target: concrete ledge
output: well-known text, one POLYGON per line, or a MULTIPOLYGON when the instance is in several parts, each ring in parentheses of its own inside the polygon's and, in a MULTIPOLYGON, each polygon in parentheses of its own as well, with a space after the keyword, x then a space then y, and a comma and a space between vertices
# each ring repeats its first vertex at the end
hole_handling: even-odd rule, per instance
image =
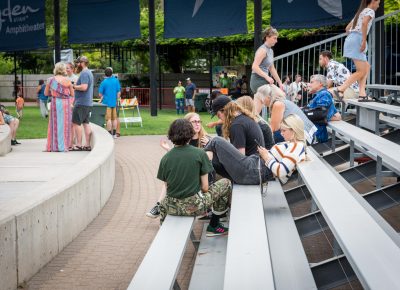
POLYGON ((4 156, 5 155, 11 151, 11 131, 8 125, 0 125, 0 156, 4 156))
POLYGON ((24 196, 25 204, 16 201, 11 210, 0 214, 0 290, 7 289, 16 289, 19 285, 28 280, 69 244, 99 213, 109 198, 114 186, 115 176, 114 141, 107 131, 100 127, 92 124, 92 136, 93 150, 81 161, 73 166, 61 176, 57 177, 46 183, 24 196), (26 200, 31 202, 27 205, 26 200))

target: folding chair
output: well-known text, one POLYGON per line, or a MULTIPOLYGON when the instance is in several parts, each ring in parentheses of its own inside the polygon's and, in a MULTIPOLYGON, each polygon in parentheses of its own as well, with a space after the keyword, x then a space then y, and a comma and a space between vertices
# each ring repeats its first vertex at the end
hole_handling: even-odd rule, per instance
POLYGON ((138 99, 137 101, 136 95, 134 98, 128 99, 120 99, 119 102, 119 106, 122 112, 123 117, 118 119, 122 122, 125 123, 125 127, 128 128, 127 124, 130 123, 140 123, 140 126, 143 127, 142 123, 142 119, 140 113, 138 99), (125 111, 130 111, 128 110, 132 110, 132 117, 126 117, 125 111), (135 108, 137 111, 137 117, 134 116, 135 112, 135 108))

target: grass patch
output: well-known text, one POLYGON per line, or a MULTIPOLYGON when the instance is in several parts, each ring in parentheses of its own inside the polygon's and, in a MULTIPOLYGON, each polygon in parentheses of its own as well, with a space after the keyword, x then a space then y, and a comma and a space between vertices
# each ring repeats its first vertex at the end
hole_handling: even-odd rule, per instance
MULTIPOLYGON (((150 109, 141 109, 141 114, 143 121, 143 127, 142 129, 138 123, 128 124, 128 128, 125 128, 125 124, 121 123, 121 136, 136 135, 166 135, 171 122, 179 117, 182 117, 182 115, 177 116, 175 109, 163 109, 159 111, 157 117, 150 116, 150 109)), ((48 120, 41 117, 39 107, 25 107, 23 113, 23 117, 20 121, 20 126, 17 132, 17 139, 24 139, 47 138, 47 132, 48 120)), ((204 126, 209 133, 215 133, 215 130, 206 128, 206 124, 211 121, 211 116, 206 112, 201 112, 200 115, 204 126)), ((15 107, 9 107, 8 109, 13 116, 16 116, 15 107)), ((130 110, 129 114, 131 114, 130 110)))

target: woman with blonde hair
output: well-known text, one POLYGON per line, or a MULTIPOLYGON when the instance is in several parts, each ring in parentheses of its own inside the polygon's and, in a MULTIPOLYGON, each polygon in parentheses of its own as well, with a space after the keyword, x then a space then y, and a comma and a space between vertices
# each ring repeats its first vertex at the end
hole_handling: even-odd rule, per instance
POLYGON ((254 95, 255 109, 255 113, 258 114, 261 112, 263 106, 267 106, 269 108, 270 118, 270 125, 273 132, 275 141, 276 143, 283 142, 284 138, 280 132, 280 127, 283 119, 292 114, 299 116, 304 122, 305 137, 307 141, 311 144, 317 129, 314 125, 297 105, 291 101, 286 99, 284 94, 278 87, 268 85, 264 85, 259 87, 256 94, 254 95))
POLYGON ((283 92, 283 85, 281 80, 277 72, 273 62, 274 54, 272 48, 277 42, 279 34, 277 30, 273 27, 269 27, 263 31, 263 44, 257 49, 252 66, 252 71, 250 83, 250 88, 254 94, 260 86, 267 84, 274 84, 274 80, 283 92), (273 76, 271 77, 269 76, 269 72, 273 76))
POLYGON ((303 120, 296 115, 291 114, 282 121, 281 129, 285 142, 275 145, 269 150, 261 146, 258 147, 258 154, 254 154, 250 156, 243 157, 232 145, 222 138, 216 137, 211 140, 205 149, 210 160, 217 159, 225 168, 231 177, 234 183, 241 184, 251 184, 255 185, 269 180, 276 176, 282 183, 286 183, 296 168, 296 165, 306 159, 306 147, 303 120))
POLYGON ((65 152, 70 150, 71 132, 72 128, 71 117, 71 106, 70 101, 71 97, 74 97, 74 90, 71 81, 67 78, 66 65, 61 62, 55 63, 54 76, 48 79, 45 90, 45 95, 50 97, 51 106, 49 115, 50 115, 48 126, 48 131, 46 151, 51 152, 65 152))
MULTIPOLYGON (((205 130, 202 125, 202 122, 198 113, 190 112, 183 117, 187 120, 192 124, 194 131, 194 135, 189 142, 189 145, 199 148, 203 148, 207 144, 211 138, 207 134, 205 130)), ((159 206, 161 202, 164 198, 166 194, 166 188, 164 184, 157 202, 145 215, 152 218, 157 218, 160 214, 159 206)), ((160 146, 167 151, 170 151, 172 148, 166 139, 162 139, 160 142, 160 146)))
MULTIPOLYGON (((273 136, 272 131, 269 125, 261 116, 257 115, 255 115, 257 124, 258 124, 262 132, 264 140, 265 146, 265 148, 270 149, 275 144, 273 136)), ((235 102, 245 109, 253 113, 254 115, 254 103, 253 99, 249 96, 243 96, 239 98, 238 98, 235 102)))

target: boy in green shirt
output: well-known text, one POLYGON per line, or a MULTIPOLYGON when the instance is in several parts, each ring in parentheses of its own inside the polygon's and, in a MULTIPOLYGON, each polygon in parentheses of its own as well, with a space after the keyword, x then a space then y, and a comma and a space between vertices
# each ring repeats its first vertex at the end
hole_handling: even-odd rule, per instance
POLYGON ((179 111, 181 111, 183 115, 184 113, 184 103, 185 91, 185 87, 182 86, 182 82, 180 81, 178 81, 178 86, 175 87, 173 91, 175 95, 175 96, 177 115, 179 115, 179 111))
POLYGON ((208 179, 208 173, 213 172, 213 167, 204 150, 188 145, 194 134, 194 130, 192 125, 187 119, 177 119, 171 125, 168 132, 168 137, 174 145, 174 148, 167 153, 162 159, 160 163, 157 178, 165 182, 167 189, 167 195, 160 205, 161 219, 162 223, 167 214, 187 216, 195 216, 203 214, 208 208, 212 207, 212 216, 209 224, 207 228, 207 236, 226 235, 229 229, 219 222, 220 216, 227 211, 232 189, 230 180, 224 178, 217 181, 209 186, 208 179))

